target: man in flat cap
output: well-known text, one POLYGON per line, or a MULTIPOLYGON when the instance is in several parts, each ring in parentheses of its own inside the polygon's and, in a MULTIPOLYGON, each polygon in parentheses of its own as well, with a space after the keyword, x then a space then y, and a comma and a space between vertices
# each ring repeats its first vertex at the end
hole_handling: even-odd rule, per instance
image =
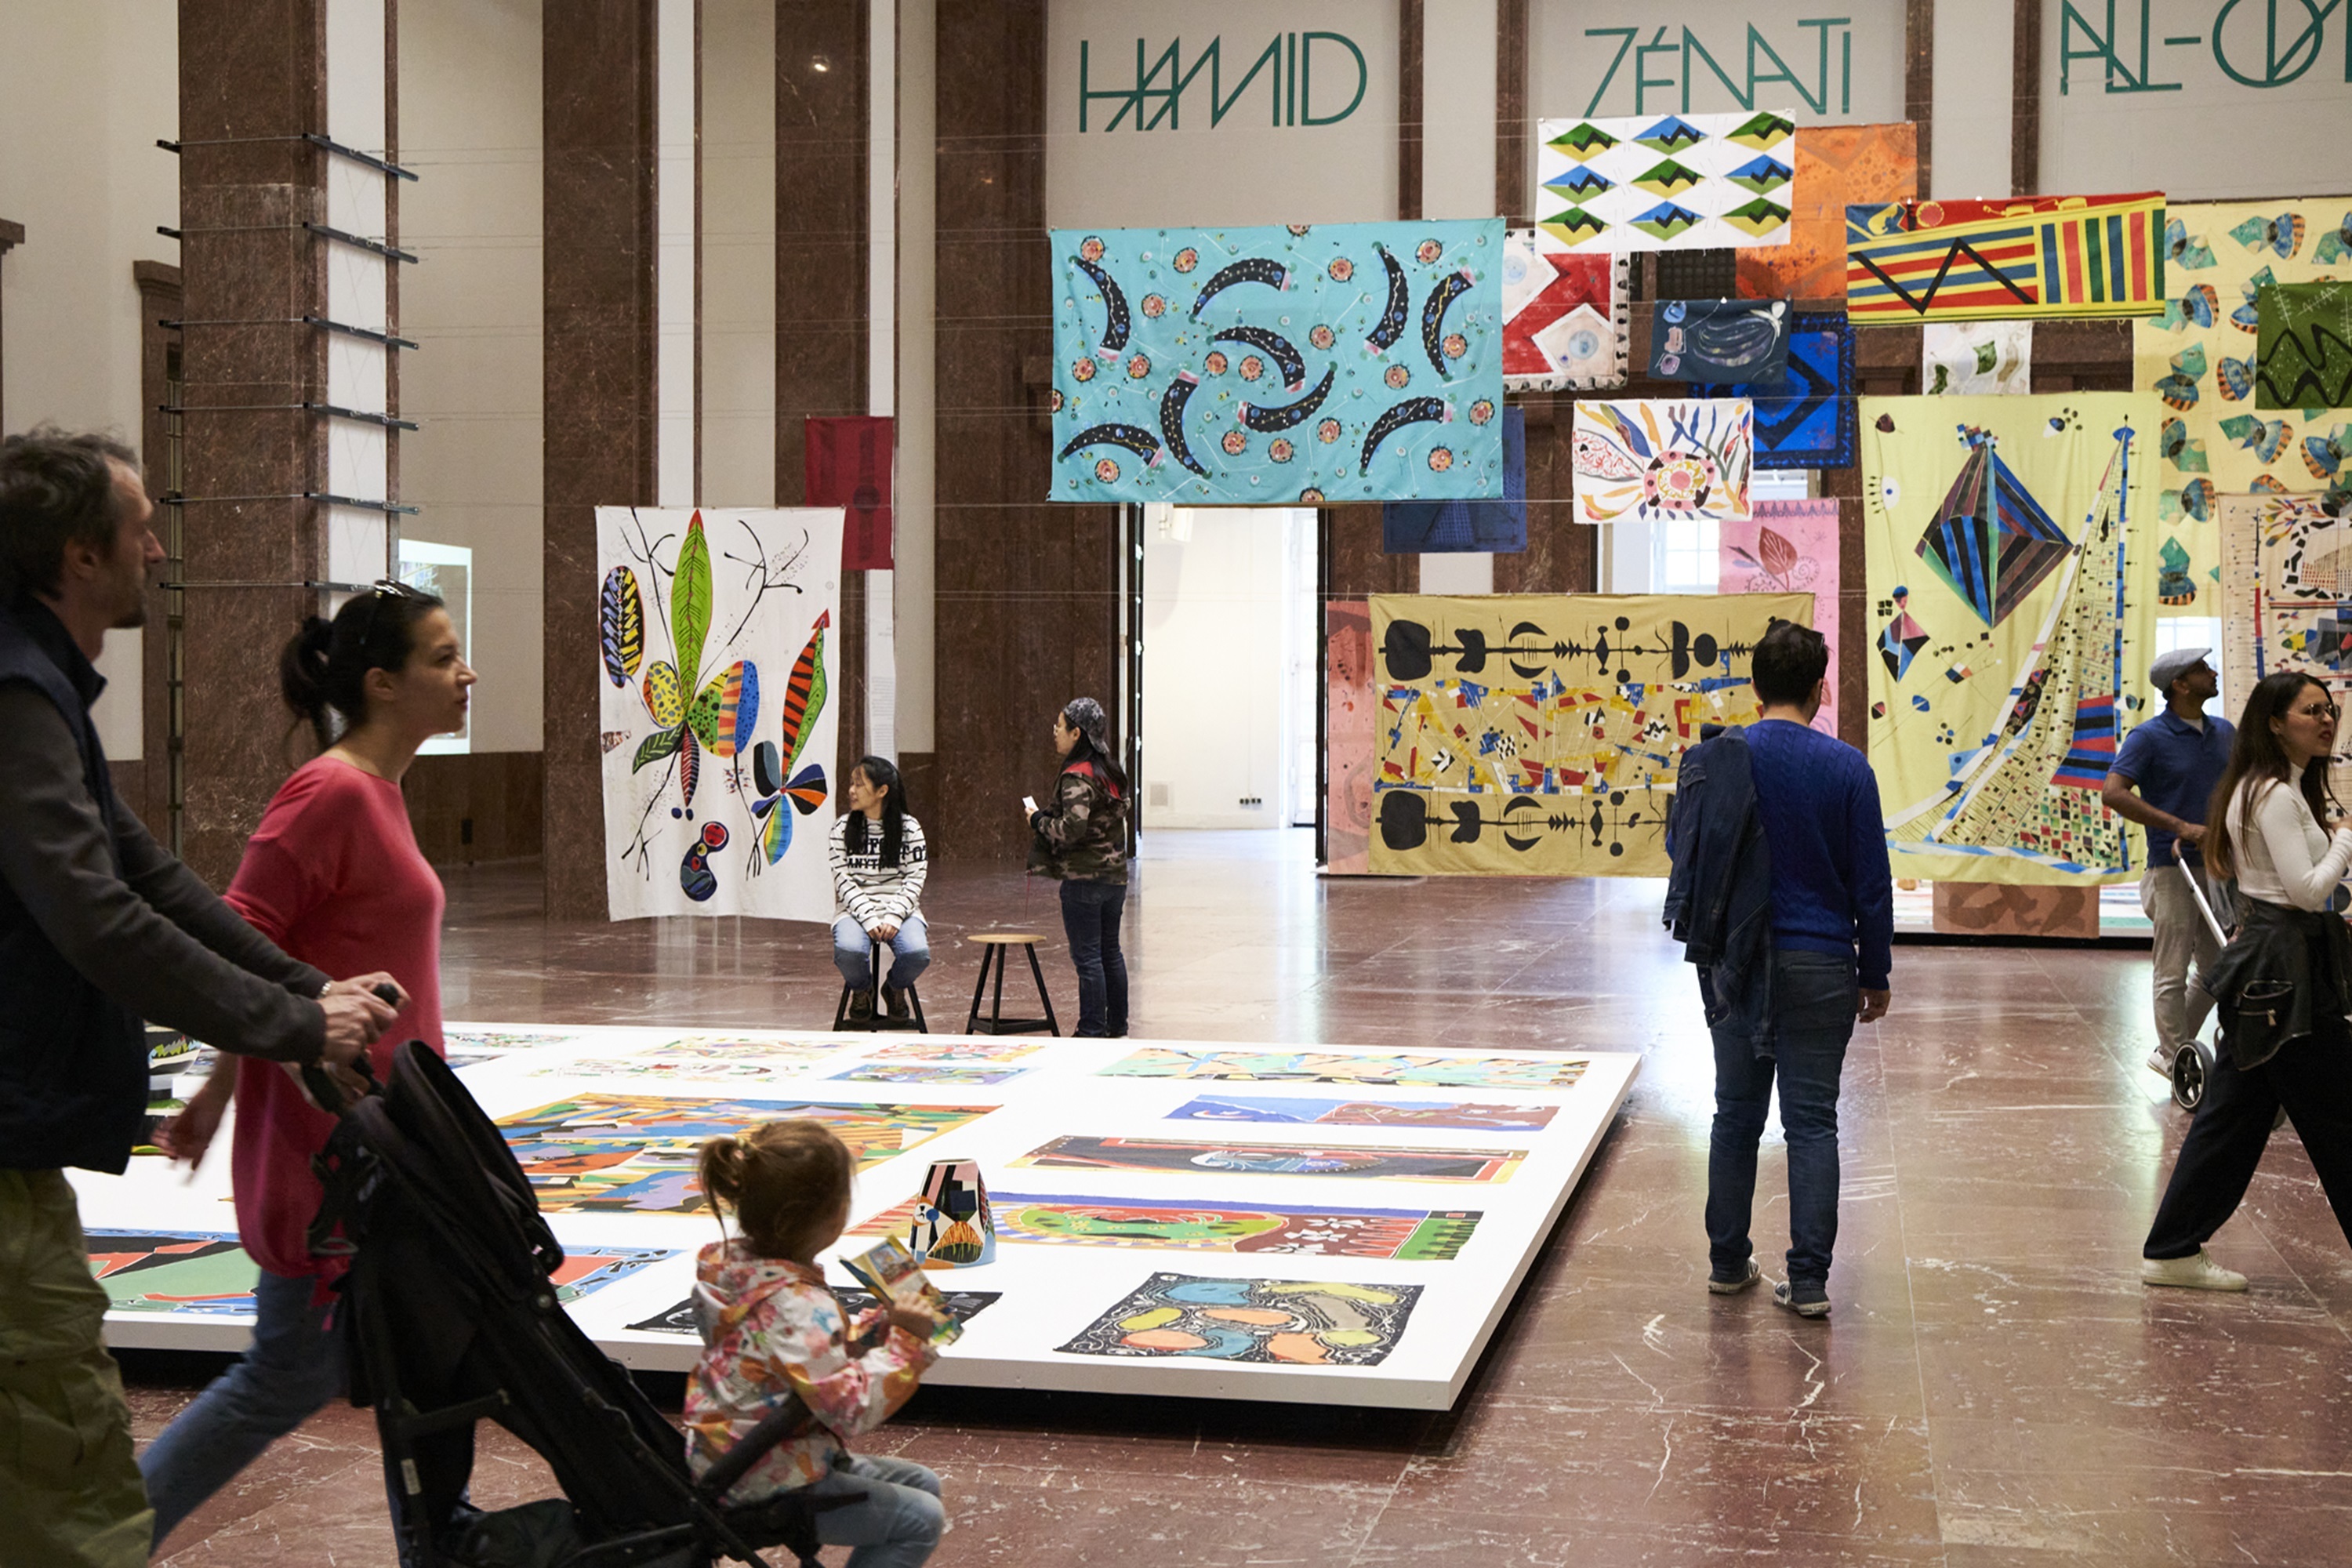
POLYGON ((2196 1037, 2213 1004, 2200 973, 2219 954, 2219 945, 2195 901, 2186 878, 2204 870, 2198 847, 2204 837, 2208 804, 2227 763, 2235 731, 2230 721, 2202 711, 2220 689, 2206 647, 2166 651, 2152 664, 2150 681, 2165 706, 2130 731, 2104 783, 2103 800, 2107 808, 2146 827, 2149 858, 2141 881, 2141 903, 2153 926, 2154 1010, 2158 1042, 2146 1065, 2169 1077, 2179 1050, 2196 1037), (2192 958, 2200 977, 2189 974, 2192 958))

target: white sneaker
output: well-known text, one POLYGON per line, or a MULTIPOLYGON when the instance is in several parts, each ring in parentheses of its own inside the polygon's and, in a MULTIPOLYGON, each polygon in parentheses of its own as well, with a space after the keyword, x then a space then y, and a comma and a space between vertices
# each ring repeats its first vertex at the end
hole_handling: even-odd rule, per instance
POLYGON ((2143 1284, 2226 1292, 2242 1292, 2249 1287, 2246 1276, 2220 1267, 2202 1249, 2191 1256, 2168 1259, 2143 1259, 2141 1272, 2143 1284))
POLYGON ((2175 1053, 2159 1045, 2152 1050, 2145 1065, 2150 1070, 2157 1073, 2169 1080, 2172 1075, 2175 1058, 2175 1053))

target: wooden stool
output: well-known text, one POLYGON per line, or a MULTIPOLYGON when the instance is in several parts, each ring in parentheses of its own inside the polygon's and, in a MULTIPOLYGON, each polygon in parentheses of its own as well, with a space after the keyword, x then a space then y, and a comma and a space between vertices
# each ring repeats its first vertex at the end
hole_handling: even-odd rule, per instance
POLYGON ((1036 953, 1036 945, 1043 938, 1034 933, 988 932, 971 939, 983 946, 983 957, 965 1033, 992 1035, 1030 1032, 1042 1026, 1058 1038, 1059 1031, 1036 953), (1013 944, 1024 947, 1045 1015, 1043 1018, 1003 1018, 1001 1009, 1006 949, 1013 944), (992 964, 995 978, 989 1019, 982 1020, 980 1014, 982 995, 989 990, 992 964))
POLYGON ((834 1031, 895 1032, 929 1033, 919 995, 912 983, 903 987, 908 998, 911 1016, 904 1019, 887 1017, 881 994, 883 976, 882 950, 887 944, 873 942, 869 937, 869 981, 866 988, 870 1011, 867 1020, 853 1021, 848 1018, 848 1006, 857 988, 845 980, 842 986, 832 1027, 834 1031))

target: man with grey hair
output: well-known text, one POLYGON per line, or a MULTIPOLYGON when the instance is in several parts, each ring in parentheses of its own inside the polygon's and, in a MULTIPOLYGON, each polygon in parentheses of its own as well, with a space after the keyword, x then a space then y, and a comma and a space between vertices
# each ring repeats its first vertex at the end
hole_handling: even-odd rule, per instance
POLYGON ((2235 730, 2229 721, 2202 711, 2220 689, 2206 647, 2177 648, 2156 658, 2149 682, 2165 707, 2131 730, 2103 784, 2102 800, 2109 810, 2145 827, 2148 852, 2140 889, 2142 906, 2153 927, 2154 1005, 2157 1044, 2146 1066, 2169 1077, 2179 1050, 2195 1039, 2214 1003, 2200 976, 2221 950, 2187 880, 2203 872, 2198 847, 2205 837, 2208 805, 2228 763, 2235 730))
POLYGON ((134 1568, 150 1558, 152 1521, 136 1464, 120 1376, 100 1336, 109 1295, 92 1279, 67 1167, 121 1173, 142 1134, 148 1088, 144 1019, 162 1023, 227 1051, 295 1063, 345 1068, 397 1016, 373 990, 393 983, 383 973, 337 981, 283 954, 151 837, 115 794, 89 708, 106 684, 94 667, 108 631, 142 623, 148 567, 163 559, 133 453, 105 437, 44 430, 0 441, 0 1554, 8 1563, 134 1568))

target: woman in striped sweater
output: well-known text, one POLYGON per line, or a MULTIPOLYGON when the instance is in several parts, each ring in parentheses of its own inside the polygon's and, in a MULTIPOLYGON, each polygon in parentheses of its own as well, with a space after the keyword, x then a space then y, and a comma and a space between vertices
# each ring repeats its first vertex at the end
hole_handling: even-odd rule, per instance
POLYGON ((925 841, 919 823, 904 810, 899 775, 890 761, 869 754, 852 767, 844 788, 848 811, 836 820, 831 836, 830 862, 838 900, 844 910, 833 926, 834 960, 853 992, 849 1018, 861 1022, 872 1018, 871 965, 877 946, 887 943, 894 953, 882 994, 889 1017, 905 1018, 911 1013, 907 990, 929 963, 927 930, 918 906, 928 871, 925 841))

